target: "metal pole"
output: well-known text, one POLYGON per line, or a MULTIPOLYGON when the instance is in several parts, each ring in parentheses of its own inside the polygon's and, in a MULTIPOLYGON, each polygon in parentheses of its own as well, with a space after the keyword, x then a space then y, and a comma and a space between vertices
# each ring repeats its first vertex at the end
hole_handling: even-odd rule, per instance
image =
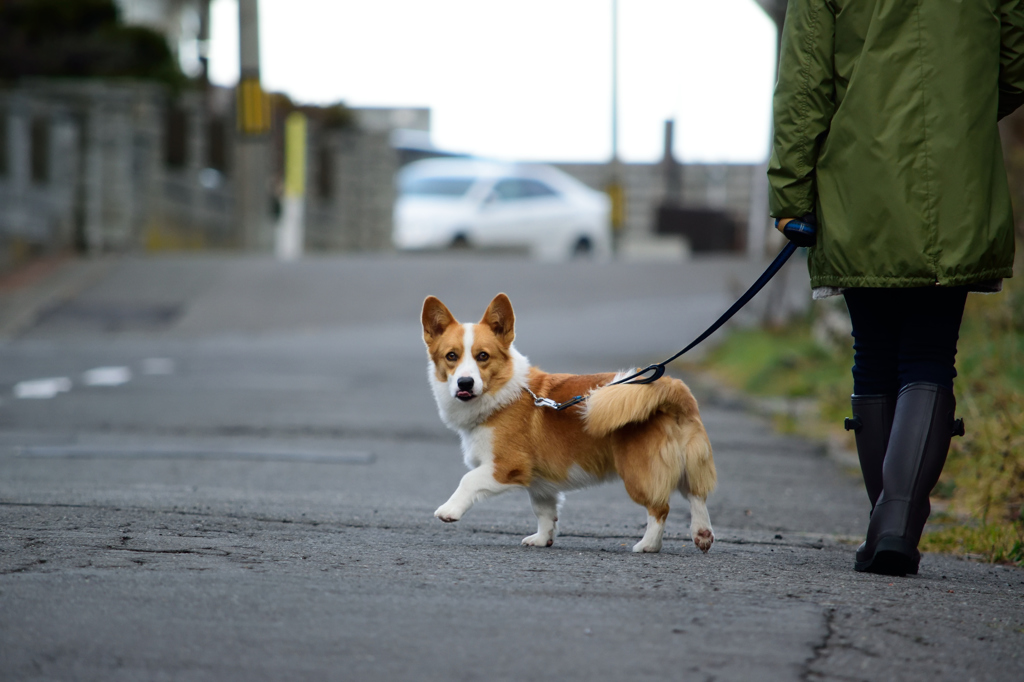
POLYGON ((664 194, 663 205, 678 208, 682 206, 682 172, 681 165, 674 157, 674 119, 665 120, 664 129, 664 143, 662 165, 664 184, 664 194))
POLYGON ((618 0, 612 0, 612 106, 611 111, 612 145, 612 158, 613 162, 617 162, 619 157, 618 142, 618 0))
POLYGON ((270 248, 272 239, 268 213, 269 202, 268 185, 270 157, 269 136, 271 124, 269 99, 263 91, 260 82, 258 0, 239 0, 239 21, 240 79, 236 93, 237 132, 236 161, 234 170, 237 242, 244 249, 266 250, 270 248))
POLYGON ((625 225, 625 193, 619 156, 618 139, 618 0, 612 0, 612 57, 611 62, 612 76, 611 81, 612 87, 611 118, 612 152, 609 171, 609 179, 606 190, 611 202, 611 223, 613 239, 613 249, 617 251, 625 225))

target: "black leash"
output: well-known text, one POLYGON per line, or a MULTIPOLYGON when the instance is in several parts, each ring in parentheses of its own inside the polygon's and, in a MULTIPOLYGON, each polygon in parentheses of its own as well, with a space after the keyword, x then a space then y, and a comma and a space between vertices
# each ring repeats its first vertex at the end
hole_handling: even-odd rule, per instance
MULTIPOLYGON (((649 384, 659 379, 666 372, 666 366, 702 342, 722 326, 742 308, 775 276, 799 246, 814 246, 816 226, 813 216, 809 215, 799 220, 794 220, 787 224, 783 232, 791 240, 762 274, 736 302, 706 330, 687 346, 661 363, 653 364, 631 375, 608 384, 608 386, 622 384, 649 384)), ((549 398, 538 397, 527 388, 536 406, 545 406, 561 411, 586 400, 586 396, 576 396, 566 402, 558 403, 549 398)))

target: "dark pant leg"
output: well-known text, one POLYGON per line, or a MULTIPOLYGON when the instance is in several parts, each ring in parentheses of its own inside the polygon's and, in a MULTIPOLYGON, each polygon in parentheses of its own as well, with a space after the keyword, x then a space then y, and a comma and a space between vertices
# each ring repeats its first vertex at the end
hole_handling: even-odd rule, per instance
POLYGON ((967 287, 928 287, 903 290, 903 311, 899 347, 899 384, 901 388, 911 383, 924 382, 938 385, 952 391, 956 374, 955 361, 959 332, 967 295, 967 287))
POLYGON ((903 289, 848 289, 845 294, 853 328, 855 359, 853 370, 854 395, 894 395, 902 387, 913 382, 928 382, 952 389, 956 373, 954 364, 959 331, 967 294, 967 287, 924 287, 903 289))
POLYGON ((853 395, 896 395, 899 389, 899 361, 900 333, 899 306, 892 295, 900 290, 861 288, 846 289, 844 294, 851 319, 854 341, 854 364, 852 371, 854 382, 853 395))

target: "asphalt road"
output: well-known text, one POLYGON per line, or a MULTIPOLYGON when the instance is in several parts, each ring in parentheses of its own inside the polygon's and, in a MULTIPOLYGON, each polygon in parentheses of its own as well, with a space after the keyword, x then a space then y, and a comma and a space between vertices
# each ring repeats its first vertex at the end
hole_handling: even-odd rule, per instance
MULTIPOLYGON (((630 553, 647 520, 618 483, 568 495, 554 548, 523 548, 518 541, 536 528, 526 493, 490 499, 450 526, 431 517, 464 473, 456 437, 440 425, 429 389, 417 315, 424 295, 438 294, 460 318, 477 318, 495 292, 507 291, 517 311, 517 348, 550 371, 602 371, 661 359, 698 333, 760 269, 740 260, 713 259, 684 264, 541 265, 524 260, 434 255, 321 258, 288 265, 257 258, 209 256, 113 260, 91 270, 0 346, 0 674, 2 680, 768 680, 1024 680, 1024 571, 934 555, 924 557, 920 575, 899 579, 854 573, 853 549, 867 522, 867 500, 859 481, 811 443, 774 434, 764 422, 701 391, 702 413, 715 449, 721 487, 708 502, 718 541, 706 556, 689 543, 687 504, 677 497, 659 555, 630 553), (15 398, 26 381, 64 377, 71 383, 50 398, 15 398)), ((795 262, 793 296, 806 296, 795 262)), ((76 263, 56 274, 74 283, 76 263)))

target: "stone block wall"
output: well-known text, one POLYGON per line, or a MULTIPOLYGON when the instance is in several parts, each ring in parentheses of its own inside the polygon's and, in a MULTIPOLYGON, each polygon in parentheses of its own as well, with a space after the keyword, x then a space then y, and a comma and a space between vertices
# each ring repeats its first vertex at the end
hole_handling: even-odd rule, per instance
POLYGON ((92 251, 131 248, 154 204, 159 171, 159 117, 163 96, 159 89, 148 85, 108 85, 94 82, 50 81, 30 82, 14 90, 0 90, 0 133, 5 134, 6 150, 0 163, 0 238, 23 240, 49 250, 76 247, 92 251))
MULTIPOLYGON (((140 83, 50 80, 26 83, 0 92, 0 242, 21 241, 42 249, 78 249, 94 253, 137 249, 236 248, 239 244, 231 161, 235 156, 234 101, 232 90, 188 91, 173 97, 161 87, 140 83)), ((311 130, 308 158, 307 250, 342 249, 377 250, 390 248, 395 174, 399 167, 398 153, 390 145, 391 130, 385 125, 391 118, 420 126, 429 125, 429 110, 397 110, 403 115, 390 117, 386 109, 369 110, 364 126, 345 131, 311 130)), ((279 169, 271 168, 264 198, 268 221, 279 169)))
MULTIPOLYGON (((747 164, 684 164, 681 169, 682 186, 680 194, 682 206, 692 208, 712 208, 724 211, 742 228, 746 226, 749 214, 754 174, 761 167, 747 164)), ((656 211, 670 193, 666 183, 666 170, 662 163, 631 163, 621 165, 624 180, 626 220, 623 233, 627 237, 642 237, 653 234, 656 211)), ((559 163, 554 165, 593 188, 604 192, 612 178, 609 164, 581 164, 559 163)))
POLYGON ((307 158, 310 166, 306 176, 312 180, 307 191, 306 218, 306 245, 309 250, 382 250, 391 248, 392 217, 395 198, 395 175, 399 168, 398 152, 390 145, 390 131, 330 131, 314 137, 307 158), (319 174, 326 172, 330 177, 320 179, 319 174))

